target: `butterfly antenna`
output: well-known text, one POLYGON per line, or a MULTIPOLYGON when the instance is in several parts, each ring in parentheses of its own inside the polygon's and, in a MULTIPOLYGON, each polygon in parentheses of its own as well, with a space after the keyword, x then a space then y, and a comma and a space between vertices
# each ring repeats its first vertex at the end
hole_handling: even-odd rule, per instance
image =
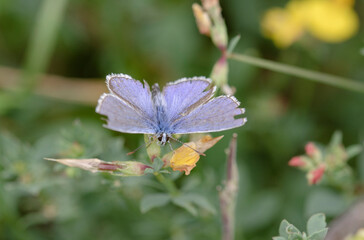
POLYGON ((193 148, 187 144, 177 139, 172 137, 171 135, 170 138, 178 142, 187 147, 191 149, 200 155, 205 156, 207 156, 205 154, 200 152, 197 150, 193 148))
POLYGON ((133 154, 143 147, 145 146, 147 148, 155 141, 151 141, 150 138, 148 143, 145 143, 140 146, 133 151, 126 154, 128 155, 128 156, 133 154))

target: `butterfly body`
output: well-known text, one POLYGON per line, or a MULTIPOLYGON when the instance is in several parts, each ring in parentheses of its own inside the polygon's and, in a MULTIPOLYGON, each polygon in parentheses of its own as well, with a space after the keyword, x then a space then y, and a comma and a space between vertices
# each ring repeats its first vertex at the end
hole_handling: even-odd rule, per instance
POLYGON ((151 90, 146 82, 142 83, 125 74, 112 74, 107 76, 106 83, 111 93, 101 95, 95 112, 108 116, 106 127, 119 132, 150 134, 157 138, 162 145, 167 143, 173 134, 183 134, 203 132, 216 132, 241 126, 246 122, 246 118, 234 118, 237 116, 244 113, 244 109, 238 108, 240 103, 233 97, 229 96, 223 96, 212 98, 216 88, 211 86, 211 80, 202 77, 186 78, 167 84, 162 92, 157 84, 153 85, 151 90))
POLYGON ((152 93, 152 99, 154 107, 155 115, 155 120, 156 124, 155 131, 155 135, 160 143, 164 145, 168 142, 170 138, 173 133, 173 129, 169 121, 166 111, 166 103, 164 97, 161 92, 158 84, 154 84, 156 85, 153 85, 151 95, 152 93))

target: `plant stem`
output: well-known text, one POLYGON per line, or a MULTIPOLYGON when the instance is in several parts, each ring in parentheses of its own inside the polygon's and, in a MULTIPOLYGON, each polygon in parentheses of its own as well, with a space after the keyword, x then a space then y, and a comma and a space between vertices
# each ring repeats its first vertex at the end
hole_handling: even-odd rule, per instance
POLYGON ((222 237, 223 240, 233 240, 235 231, 235 212, 236 200, 238 191, 239 179, 238 169, 236 161, 237 139, 237 134, 233 134, 230 144, 227 159, 227 174, 225 182, 225 187, 219 192, 221 215, 223 228, 222 237))
POLYGON ((357 92, 364 93, 364 83, 363 83, 346 78, 335 76, 329 74, 308 70, 301 68, 268 60, 263 59, 242 54, 230 53, 232 54, 228 54, 228 58, 238 61, 250 64, 255 66, 274 71, 282 73, 311 80, 317 82, 326 84, 340 88, 357 92))
POLYGON ((27 52, 24 69, 23 80, 22 84, 23 89, 26 93, 32 91, 39 81, 39 74, 45 71, 45 70, 48 65, 51 55, 53 52, 57 38, 57 33, 63 19, 68 1, 69 0, 64 0, 50 1, 44 0, 38 13, 37 18, 33 32, 32 38, 31 38, 27 52))
POLYGON ((164 185, 165 188, 169 191, 172 196, 175 196, 179 194, 179 192, 173 181, 170 179, 165 177, 160 173, 156 173, 154 174, 157 180, 164 185))

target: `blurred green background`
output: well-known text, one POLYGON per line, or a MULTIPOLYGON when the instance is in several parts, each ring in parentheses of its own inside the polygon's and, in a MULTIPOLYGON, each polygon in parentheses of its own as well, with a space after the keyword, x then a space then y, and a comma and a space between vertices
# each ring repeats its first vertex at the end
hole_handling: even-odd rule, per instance
MULTIPOLYGON (((196 217, 181 208, 169 205, 141 214, 139 208, 140 199, 148 192, 164 192, 151 176, 123 178, 86 172, 45 161, 43 157, 72 158, 98 158, 108 161, 146 158, 145 150, 139 151, 135 156, 127 157, 125 153, 142 144, 142 135, 121 134, 103 128, 101 118, 94 110, 100 93, 105 92, 104 79, 108 73, 123 73, 161 85, 183 77, 208 76, 220 54, 207 37, 198 34, 191 8, 193 1, 144 0, 134 1, 0 0, 0 239, 220 239, 221 231, 216 186, 220 185, 225 175, 225 150, 234 131, 238 133, 238 163, 240 175, 240 187, 236 215, 236 239, 268 239, 278 234, 279 223, 284 218, 302 228, 310 215, 317 212, 325 212, 330 220, 346 210, 350 201, 337 190, 325 187, 307 185, 304 173, 286 165, 291 156, 303 154, 305 142, 316 141, 326 144, 335 130, 342 130, 345 146, 363 142, 364 120, 364 95, 261 69, 230 60, 229 84, 236 87, 236 96, 247 110, 248 123, 240 128, 224 132, 225 137, 203 157, 189 176, 175 175, 177 186, 187 191, 199 193, 208 198, 218 211, 215 215, 201 209, 196 217), (38 72, 45 72, 45 77, 40 78, 38 72)), ((363 25, 361 20, 360 31, 349 40, 338 44, 329 44, 310 39, 305 43, 298 43, 286 49, 277 49, 270 40, 262 37, 259 20, 265 11, 274 6, 284 6, 285 0, 228 0, 221 3, 230 38, 241 33, 241 39, 235 51, 353 79, 364 82, 364 57, 360 52, 364 47, 363 25)), ((364 155, 351 162, 356 176, 364 182, 364 155)), ((364 12, 364 1, 358 1, 354 8, 362 20, 364 12)))

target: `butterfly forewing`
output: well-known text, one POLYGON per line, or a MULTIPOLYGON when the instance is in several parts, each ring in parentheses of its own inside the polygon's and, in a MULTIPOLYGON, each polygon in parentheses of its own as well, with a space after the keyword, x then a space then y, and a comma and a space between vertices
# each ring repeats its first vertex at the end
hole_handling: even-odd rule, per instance
POLYGON ((165 98, 166 104, 166 112, 167 116, 171 123, 183 116, 186 115, 195 108, 204 103, 208 101, 212 96, 214 92, 214 88, 212 88, 207 90, 211 83, 210 80, 203 77, 195 77, 193 78, 187 78, 179 80, 175 82, 171 83, 164 87, 163 94, 165 98))
POLYGON ((108 117, 106 127, 113 130, 121 132, 129 133, 133 133, 154 134, 155 125, 151 120, 141 115, 134 109, 121 100, 117 97, 112 94, 105 94, 100 97, 98 105, 96 109, 97 113, 104 115, 108 117))
POLYGON ((113 74, 107 76, 107 83, 108 87, 111 92, 122 100, 128 105, 129 105, 138 112, 138 113, 147 117, 151 120, 153 120, 155 116, 149 85, 145 82, 144 86, 140 81, 134 79, 127 75, 121 74, 113 74))
POLYGON ((203 132, 215 132, 229 129, 241 126, 246 122, 246 118, 236 118, 236 116, 244 113, 244 109, 238 108, 240 104, 234 97, 224 96, 219 97, 215 98, 204 104, 199 106, 189 114, 183 117, 176 122, 172 127, 176 134, 200 133, 203 132))

